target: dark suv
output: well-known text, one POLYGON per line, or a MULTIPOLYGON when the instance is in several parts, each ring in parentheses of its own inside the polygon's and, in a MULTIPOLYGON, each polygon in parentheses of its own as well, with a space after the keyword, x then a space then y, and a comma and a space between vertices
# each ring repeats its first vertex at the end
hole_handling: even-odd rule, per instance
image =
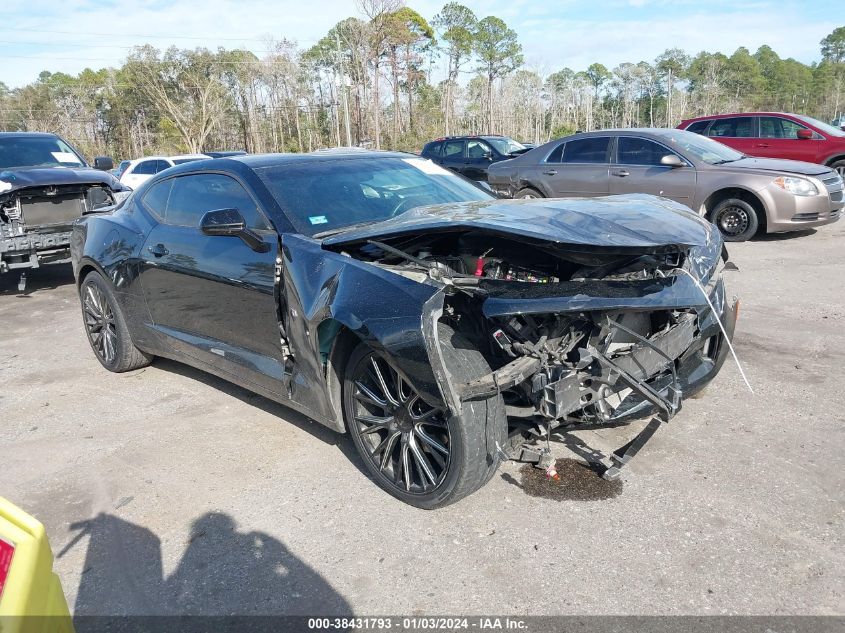
POLYGON ((505 136, 489 135, 485 136, 453 136, 436 139, 424 146, 421 156, 476 181, 486 181, 489 164, 509 159, 528 151, 524 145, 505 136))

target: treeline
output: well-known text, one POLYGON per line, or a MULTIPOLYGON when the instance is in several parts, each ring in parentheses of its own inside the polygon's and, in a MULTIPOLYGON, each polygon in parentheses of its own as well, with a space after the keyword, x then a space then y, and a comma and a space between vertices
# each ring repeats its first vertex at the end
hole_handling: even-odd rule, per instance
POLYGON ((245 50, 169 49, 161 51, 147 45, 134 48, 120 68, 87 69, 75 76, 45 71, 32 84, 10 90, 0 82, 0 130, 56 131, 89 155, 108 153, 118 158, 219 149, 244 149, 251 152, 301 151, 346 144, 416 150, 429 138, 458 133, 502 133, 523 141, 540 142, 572 132, 614 126, 675 126, 682 118, 716 112, 761 109, 806 113, 827 121, 845 110, 845 27, 839 27, 820 42, 820 61, 809 65, 783 58, 766 45, 753 52, 741 47, 731 54, 701 52, 692 57, 680 49, 668 49, 654 60, 624 63, 610 69, 597 62, 580 71, 565 68, 544 76, 525 65, 517 33, 497 16, 479 17, 460 3, 450 2, 429 20, 398 0, 358 0, 359 15, 339 21, 318 43, 306 49, 287 39, 266 42, 261 56, 245 50))

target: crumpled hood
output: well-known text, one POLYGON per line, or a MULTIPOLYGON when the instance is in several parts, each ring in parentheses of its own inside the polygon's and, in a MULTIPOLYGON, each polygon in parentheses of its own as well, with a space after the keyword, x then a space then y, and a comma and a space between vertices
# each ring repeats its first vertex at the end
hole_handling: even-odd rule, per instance
POLYGON ((344 232, 325 239, 322 244, 329 246, 357 243, 410 234, 471 230, 475 229, 547 242, 592 247, 619 248, 644 248, 670 246, 704 246, 713 240, 713 226, 679 203, 654 196, 635 194, 586 199, 582 198, 514 200, 497 200, 430 206, 413 209, 391 219, 369 226, 344 232))
POLYGON ((115 191, 121 191, 127 188, 113 176, 103 171, 88 167, 73 168, 61 167, 34 167, 32 168, 20 168, 4 170, 0 170, 0 195, 30 187, 39 187, 51 185, 58 185, 97 184, 106 186, 115 191))
POLYGON ((824 174, 831 171, 830 168, 823 165, 799 161, 781 159, 748 157, 724 164, 726 168, 739 168, 769 172, 789 173, 796 174, 816 176, 824 174))

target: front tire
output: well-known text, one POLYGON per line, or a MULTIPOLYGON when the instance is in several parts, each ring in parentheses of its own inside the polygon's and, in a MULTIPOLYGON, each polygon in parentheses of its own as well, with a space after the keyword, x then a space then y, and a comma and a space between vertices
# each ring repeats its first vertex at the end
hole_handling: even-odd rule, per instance
MULTIPOLYGON (((346 424, 356 448, 372 478, 380 487, 405 503, 425 509, 434 509, 453 503, 477 490, 492 477, 500 462, 495 444, 504 445, 506 437, 506 418, 504 402, 499 394, 488 399, 462 403, 461 416, 449 416, 425 403, 413 387, 396 370, 390 361, 361 342, 349 357, 343 381, 343 411, 346 424)), ((469 381, 489 373, 490 367, 480 353, 463 337, 444 324, 438 324, 438 335, 445 364, 451 374, 461 381, 469 381)))
POLYGON ((830 168, 837 172, 845 180, 845 159, 840 159, 830 164, 830 168))
POLYGON ((96 271, 92 271, 84 279, 79 290, 84 324, 90 345, 100 363, 110 371, 118 373, 134 370, 151 364, 152 356, 141 351, 133 344, 122 312, 110 284, 96 271))
POLYGON ((725 241, 732 242, 739 242, 746 241, 755 235, 759 227, 759 220, 756 209, 750 203, 738 198, 728 198, 717 203, 707 217, 720 231, 725 241))
POLYGON ((540 192, 535 189, 529 187, 521 190, 516 194, 515 199, 534 199, 545 198, 540 192))

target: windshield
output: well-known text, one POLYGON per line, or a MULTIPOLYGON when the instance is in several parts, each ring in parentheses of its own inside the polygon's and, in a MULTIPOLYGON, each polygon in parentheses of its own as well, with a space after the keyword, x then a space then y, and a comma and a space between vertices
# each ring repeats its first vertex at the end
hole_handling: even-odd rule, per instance
POLYGON ((307 235, 323 234, 354 225, 382 221, 416 207, 435 204, 491 200, 495 197, 456 175, 425 159, 415 158, 367 158, 292 162, 255 170, 285 211, 297 230, 307 235))
POLYGON ((84 162, 69 145, 57 137, 23 136, 15 136, 6 138, 0 138, 0 169, 8 169, 30 167, 79 167, 86 166, 84 162))
POLYGON ((189 158, 173 159, 172 161, 175 165, 179 165, 190 162, 201 160, 203 160, 203 158, 197 157, 193 157, 189 158))
POLYGON ((676 130, 662 136, 672 143, 682 152, 693 156, 704 162, 711 164, 719 164, 736 161, 744 157, 745 155, 712 139, 691 132, 676 130))
POLYGON ((484 140, 491 144, 500 154, 507 155, 512 153, 523 152, 527 150, 525 146, 518 142, 506 137, 485 137, 484 140))
POLYGON ((824 133, 832 136, 845 137, 845 132, 841 129, 828 124, 808 116, 798 115, 794 115, 799 119, 815 127, 824 133))

